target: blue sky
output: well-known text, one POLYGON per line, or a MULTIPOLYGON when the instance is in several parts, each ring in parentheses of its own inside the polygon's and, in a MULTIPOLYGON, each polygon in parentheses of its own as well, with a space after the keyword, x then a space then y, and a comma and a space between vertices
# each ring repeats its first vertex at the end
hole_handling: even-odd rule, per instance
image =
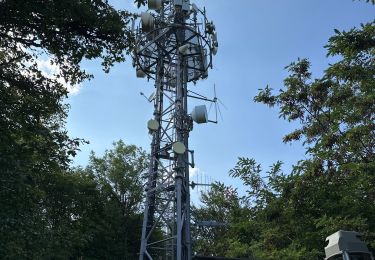
MULTIPOLYGON (((217 94, 228 109, 222 108, 223 120, 216 124, 195 125, 190 140, 190 148, 195 150, 196 167, 203 173, 215 180, 240 187, 240 182, 230 178, 227 173, 235 164, 238 156, 253 157, 266 168, 278 160, 284 161, 284 169, 287 173, 298 160, 306 158, 301 143, 286 144, 282 143, 282 136, 296 127, 278 117, 278 111, 252 101, 258 90, 269 84, 272 88, 279 89, 288 73, 282 68, 298 58, 310 58, 314 77, 319 77, 332 59, 325 58, 326 51, 323 47, 333 33, 333 29, 346 30, 375 18, 375 7, 364 2, 354 2, 349 0, 202 0, 192 1, 200 7, 206 6, 209 19, 215 23, 219 41, 219 50, 213 61, 214 69, 209 71, 209 78, 190 86, 191 90, 213 97, 213 85, 216 84, 217 94)), ((102 72, 100 65, 97 61, 83 62, 83 67, 95 76, 93 80, 83 83, 79 91, 69 97, 68 102, 71 106, 66 128, 71 136, 85 138, 91 144, 82 146, 81 151, 74 160, 75 165, 86 165, 91 149, 101 156, 105 149, 111 148, 113 141, 122 139, 128 144, 135 144, 149 150, 151 140, 147 132, 146 123, 152 117, 153 107, 139 93, 151 94, 153 90, 153 82, 136 78, 130 56, 125 63, 116 65, 108 75, 102 72)), ((114 7, 135 10, 132 1, 108 0, 114 7)))

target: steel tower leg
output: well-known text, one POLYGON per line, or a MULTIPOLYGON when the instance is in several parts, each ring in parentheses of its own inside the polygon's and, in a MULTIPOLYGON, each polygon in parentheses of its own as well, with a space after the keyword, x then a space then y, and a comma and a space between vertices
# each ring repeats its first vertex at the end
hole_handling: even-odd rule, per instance
MULTIPOLYGON (((189 236, 185 235, 191 231, 187 229, 187 210, 190 206, 190 202, 187 201, 189 190, 189 186, 186 186, 186 180, 188 180, 189 169, 188 162, 186 159, 187 155, 187 150, 185 153, 178 156, 176 175, 176 188, 177 210, 177 239, 176 243, 177 249, 177 260, 183 260, 192 258, 187 252, 191 251, 186 248, 190 245, 189 236)), ((185 78, 184 61, 181 54, 177 59, 177 75, 176 79, 177 83, 176 90, 176 123, 177 141, 183 143, 188 148, 188 141, 187 136, 189 131, 186 127, 185 121, 187 116, 186 105, 187 102, 185 78)))
MULTIPOLYGON (((159 166, 158 155, 160 148, 160 143, 161 129, 159 128, 156 133, 153 137, 151 145, 151 156, 149 165, 148 178, 147 185, 145 190, 146 194, 146 199, 145 204, 141 240, 141 247, 139 259, 141 260, 146 259, 146 260, 151 259, 146 249, 147 242, 151 235, 154 223, 155 206, 156 202, 156 196, 154 191, 157 185, 158 171, 159 166)), ((154 118, 160 125, 162 120, 163 100, 163 86, 161 82, 162 80, 163 72, 162 68, 163 66, 161 61, 158 71, 155 86, 156 90, 154 110, 154 118)))

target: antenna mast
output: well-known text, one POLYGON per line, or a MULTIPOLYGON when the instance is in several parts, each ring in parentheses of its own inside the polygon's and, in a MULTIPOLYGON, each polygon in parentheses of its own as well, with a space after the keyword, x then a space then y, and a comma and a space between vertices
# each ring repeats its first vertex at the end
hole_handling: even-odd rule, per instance
POLYGON ((148 125, 149 132, 152 136, 151 155, 145 191, 146 196, 142 232, 140 253, 139 260, 163 259, 172 260, 190 260, 192 256, 190 232, 190 211, 189 166, 194 167, 193 151, 189 149, 188 142, 189 134, 193 127, 193 121, 200 123, 208 123, 206 106, 199 106, 194 109, 192 115, 188 115, 188 81, 193 83, 208 76, 208 70, 212 65, 212 55, 216 54, 218 46, 214 24, 207 20, 205 10, 201 10, 189 0, 148 0, 148 6, 149 10, 140 14, 140 26, 135 30, 136 40, 135 50, 133 54, 133 65, 136 69, 137 77, 146 77, 155 81, 155 95, 152 100, 154 105, 153 119, 149 120, 148 125))

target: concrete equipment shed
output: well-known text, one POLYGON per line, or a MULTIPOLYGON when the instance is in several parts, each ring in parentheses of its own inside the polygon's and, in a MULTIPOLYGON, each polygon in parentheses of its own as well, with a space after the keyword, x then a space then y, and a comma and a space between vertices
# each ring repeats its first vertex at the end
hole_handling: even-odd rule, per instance
POLYGON ((365 243, 359 239, 360 234, 358 232, 350 231, 346 231, 340 230, 326 238, 326 241, 328 241, 328 245, 325 248, 326 259, 335 259, 334 257, 338 255, 347 254, 350 256, 353 253, 357 253, 370 256, 371 254, 367 247, 365 243))

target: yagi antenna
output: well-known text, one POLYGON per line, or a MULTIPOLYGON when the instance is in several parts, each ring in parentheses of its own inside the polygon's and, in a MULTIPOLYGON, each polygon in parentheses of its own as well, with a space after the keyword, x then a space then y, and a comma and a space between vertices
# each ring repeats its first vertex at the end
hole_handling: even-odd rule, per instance
POLYGON ((196 175, 191 177, 192 181, 190 182, 190 186, 192 190, 194 190, 204 192, 208 192, 216 181, 215 179, 214 179, 210 176, 203 173, 198 172, 196 175))
POLYGON ((219 112, 220 119, 223 121, 223 117, 222 114, 220 107, 220 105, 224 107, 226 109, 227 109, 223 102, 217 97, 216 90, 216 84, 214 84, 214 98, 213 98, 215 106, 215 110, 216 122, 217 120, 217 113, 219 112))
MULTIPOLYGON (((218 103, 217 105, 218 99, 216 93, 216 86, 214 83, 214 98, 212 99, 212 103, 210 105, 208 114, 210 112, 213 104, 214 104, 215 110, 215 119, 214 123, 217 123, 218 121, 218 103)), ((219 112, 222 120, 222 118, 221 111, 219 109, 219 112)))

